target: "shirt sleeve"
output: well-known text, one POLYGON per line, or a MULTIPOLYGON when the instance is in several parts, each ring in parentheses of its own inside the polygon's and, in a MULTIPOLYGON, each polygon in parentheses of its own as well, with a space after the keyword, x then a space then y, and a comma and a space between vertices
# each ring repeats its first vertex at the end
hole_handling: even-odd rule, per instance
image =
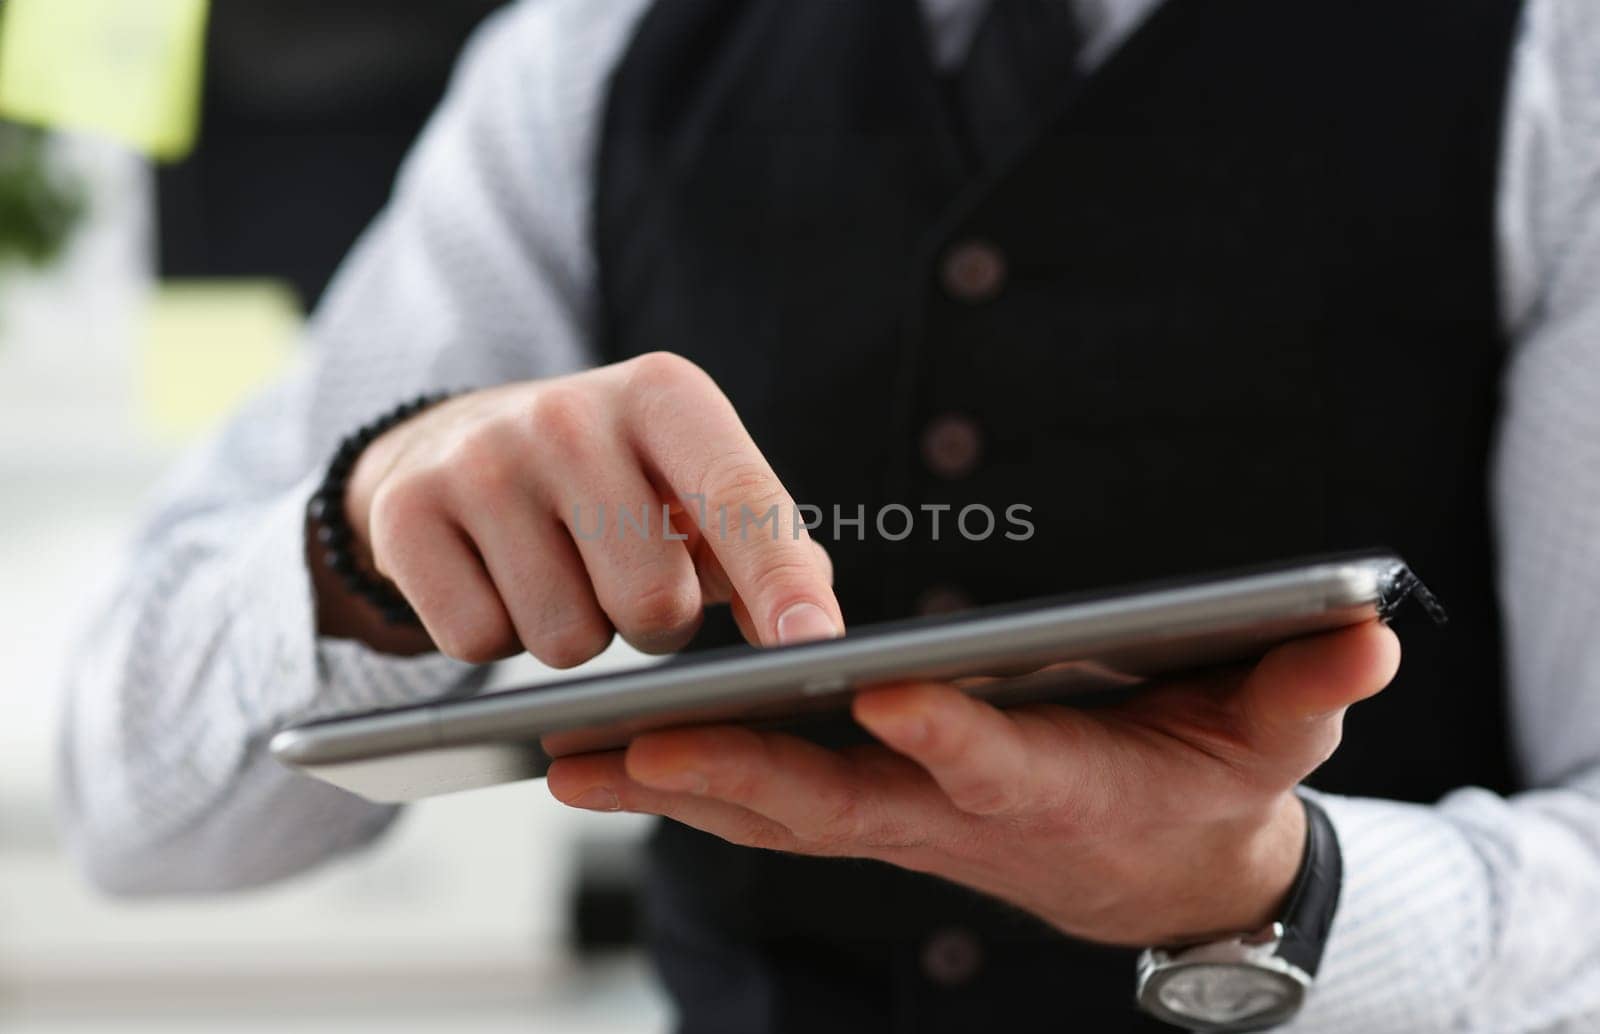
POLYGON ((467 46, 444 101, 398 176, 390 204, 348 257, 309 328, 307 351, 295 372, 255 400, 168 476, 75 645, 66 680, 60 779, 65 834, 90 876, 106 890, 138 893, 217 889, 258 883, 294 872, 372 839, 391 821, 395 809, 379 807, 284 769, 266 755, 265 744, 277 727, 296 718, 472 691, 484 673, 436 655, 409 660, 383 656, 354 643, 318 639, 304 551, 304 507, 341 435, 420 391, 474 387, 564 373, 589 364, 592 275, 587 233, 591 155, 605 81, 644 0, 526 0, 490 19, 467 46))
POLYGON ((1317 987, 1294 1032, 1483 1032, 1489 1034, 1600 1029, 1600 782, 1600 451, 1600 9, 1589 0, 1537 0, 1527 6, 1509 111, 1500 216, 1507 317, 1514 334, 1492 492, 1498 527, 1501 600, 1506 624, 1513 729, 1523 774, 1533 790, 1509 799, 1466 787, 1432 807, 1322 796, 1343 845, 1347 879, 1317 987))

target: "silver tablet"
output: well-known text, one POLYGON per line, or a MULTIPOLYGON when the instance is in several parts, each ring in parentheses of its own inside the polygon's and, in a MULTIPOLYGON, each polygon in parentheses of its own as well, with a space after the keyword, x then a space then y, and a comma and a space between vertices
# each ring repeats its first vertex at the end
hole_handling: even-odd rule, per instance
POLYGON ((1249 661, 1281 641, 1387 615, 1419 586, 1400 558, 1384 552, 1300 560, 1285 565, 855 629, 839 640, 768 649, 739 647, 693 654, 636 670, 566 680, 476 697, 317 720, 285 729, 270 742, 279 761, 374 801, 395 802, 541 776, 553 757, 621 747, 641 731, 708 722, 784 723, 844 709, 853 690, 874 683, 919 679, 953 681, 1002 705, 1127 689, 1152 678, 1209 666, 1249 661))

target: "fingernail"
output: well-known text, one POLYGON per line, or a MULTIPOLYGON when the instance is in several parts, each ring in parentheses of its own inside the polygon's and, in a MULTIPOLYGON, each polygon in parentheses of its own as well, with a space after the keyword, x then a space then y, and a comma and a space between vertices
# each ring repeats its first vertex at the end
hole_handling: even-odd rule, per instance
POLYGON ((597 811, 616 811, 620 809, 620 803, 618 797, 611 789, 602 786, 588 789, 570 802, 571 806, 582 809, 597 811))
POLYGON ((694 771, 683 771, 650 780, 651 785, 658 789, 671 792, 684 792, 696 795, 704 795, 708 789, 708 781, 704 775, 694 771))
POLYGON ((839 632, 832 621, 822 609, 813 603, 805 602, 792 605, 778 618, 777 629, 779 644, 784 645, 835 638, 839 632))

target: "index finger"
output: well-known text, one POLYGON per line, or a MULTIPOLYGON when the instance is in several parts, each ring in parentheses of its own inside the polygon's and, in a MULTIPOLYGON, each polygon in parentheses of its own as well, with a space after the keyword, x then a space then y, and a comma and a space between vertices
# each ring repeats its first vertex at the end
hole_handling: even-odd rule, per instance
POLYGON ((819 559, 797 507, 747 431, 734 408, 709 375, 681 357, 660 352, 627 362, 626 434, 646 465, 674 492, 697 521, 706 540, 747 609, 761 646, 837 637, 843 630, 842 616, 831 586, 831 574, 819 559))

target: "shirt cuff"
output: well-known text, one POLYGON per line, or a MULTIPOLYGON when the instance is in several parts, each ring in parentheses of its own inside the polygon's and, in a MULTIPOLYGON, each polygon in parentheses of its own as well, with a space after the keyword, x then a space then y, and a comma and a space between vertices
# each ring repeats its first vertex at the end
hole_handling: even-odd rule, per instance
POLYGON ((241 568, 230 582, 242 593, 233 612, 262 633, 248 638, 265 655, 245 660, 245 670, 270 673, 268 679, 240 691, 246 697, 239 702, 248 728, 274 729, 294 721, 329 715, 397 706, 469 693, 480 688, 489 670, 433 653, 410 658, 383 654, 359 642, 317 636, 314 592, 305 559, 306 505, 321 483, 320 471, 308 477, 276 503, 262 526, 262 533, 240 559, 241 568))
POLYGON ((1342 797, 1306 791, 1328 813, 1340 840, 1344 870, 1343 889, 1318 978, 1304 1010, 1288 1029, 1299 1034, 1361 1030, 1368 1034, 1453 1029, 1490 952, 1490 886, 1485 863, 1458 829, 1429 807, 1373 799, 1342 797))

